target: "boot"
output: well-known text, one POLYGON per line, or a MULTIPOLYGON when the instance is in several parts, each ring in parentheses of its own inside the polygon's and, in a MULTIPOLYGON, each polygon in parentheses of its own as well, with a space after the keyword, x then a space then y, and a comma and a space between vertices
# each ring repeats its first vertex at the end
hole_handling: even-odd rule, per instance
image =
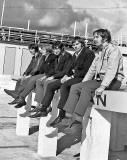
POLYGON ((62 121, 62 120, 65 116, 65 111, 62 109, 60 109, 58 117, 49 125, 53 127, 54 127, 62 121))

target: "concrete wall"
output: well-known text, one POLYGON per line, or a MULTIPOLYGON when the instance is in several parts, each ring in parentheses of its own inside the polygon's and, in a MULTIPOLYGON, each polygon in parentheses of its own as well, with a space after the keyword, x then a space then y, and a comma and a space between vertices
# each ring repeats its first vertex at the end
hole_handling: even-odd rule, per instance
POLYGON ((10 44, 6 44, 0 43, 0 75, 14 75, 19 76, 17 75, 22 75, 22 74, 26 69, 31 60, 31 54, 30 54, 27 46, 14 45, 10 44))

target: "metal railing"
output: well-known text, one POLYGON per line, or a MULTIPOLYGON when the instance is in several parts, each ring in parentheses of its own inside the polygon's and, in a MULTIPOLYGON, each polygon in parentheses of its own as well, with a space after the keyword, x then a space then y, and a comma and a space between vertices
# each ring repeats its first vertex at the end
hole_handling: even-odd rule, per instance
MULTIPOLYGON (((60 42, 65 43, 70 44, 72 41, 74 37, 74 35, 65 34, 57 33, 42 31, 34 30, 30 30, 22 28, 11 27, 5 26, 1 26, 0 29, 0 42, 7 43, 14 43, 22 45, 26 45, 30 43, 39 43, 37 44, 46 43, 52 43, 56 41, 62 41, 60 42)), ((85 41, 85 37, 81 37, 84 41, 85 41)), ((92 38, 88 38, 89 41, 93 39, 92 38)))

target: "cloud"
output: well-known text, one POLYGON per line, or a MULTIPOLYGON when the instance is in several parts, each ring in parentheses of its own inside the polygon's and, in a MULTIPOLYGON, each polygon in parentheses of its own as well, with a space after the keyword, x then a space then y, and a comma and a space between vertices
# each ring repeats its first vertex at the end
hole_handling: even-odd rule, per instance
POLYGON ((34 6, 33 5, 28 3, 24 3, 24 8, 26 12, 30 12, 34 11, 34 6))
POLYGON ((90 33, 95 27, 96 29, 96 22, 98 23, 98 27, 106 28, 110 29, 113 34, 117 34, 118 33, 122 30, 126 30, 124 28, 127 24, 126 20, 127 16, 127 11, 126 9, 127 5, 127 1, 125 0, 106 0, 101 0, 95 1, 97 0, 92 0, 92 2, 88 0, 75 0, 75 3, 73 3, 73 0, 69 0, 69 4, 71 4, 74 11, 79 12, 79 10, 86 11, 88 18, 91 17, 92 21, 89 21, 89 25, 90 29, 89 28, 90 33), (93 24, 94 22, 94 26, 93 24))
POLYGON ((53 16, 55 15, 50 14, 46 14, 43 18, 39 20, 39 22, 40 26, 47 27, 57 27, 59 19, 58 18, 58 17, 53 16))
MULTIPOLYGON (((127 28, 127 21, 126 23, 127 15, 127 1, 125 0, 97 0, 91 0, 93 1, 87 0, 35 0, 10 0, 12 1, 7 0, 5 6, 4 21, 4 25, 19 27, 27 28, 27 22, 29 18, 30 20, 30 29, 41 30, 43 30, 53 32, 59 32, 73 34, 75 20, 77 22, 77 26, 76 33, 84 36, 86 20, 90 21, 89 22, 88 27, 88 31, 90 35, 94 29, 102 27, 110 29, 113 34, 117 34, 122 31, 125 31, 127 28)), ((0 5, 0 10, 2 7, 2 2, 0 5)))

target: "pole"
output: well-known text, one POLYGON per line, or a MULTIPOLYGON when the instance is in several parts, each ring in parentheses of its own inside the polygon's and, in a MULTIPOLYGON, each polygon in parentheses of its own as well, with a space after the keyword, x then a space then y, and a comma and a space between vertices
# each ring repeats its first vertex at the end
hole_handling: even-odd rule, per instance
POLYGON ((85 36, 86 40, 88 38, 87 35, 88 37, 87 31, 88 33, 88 22, 86 22, 85 29, 85 36))
POLYGON ((85 43, 87 47, 88 39, 87 41, 88 37, 88 32, 87 34, 88 30, 88 22, 86 20, 85 31, 85 43))
POLYGON ((3 23, 3 18, 5 5, 5 0, 3 0, 3 5, 2 9, 1 22, 1 27, 3 23))
POLYGON ((120 35, 121 39, 120 37, 121 42, 120 43, 122 47, 123 40, 122 31, 120 35))
POLYGON ((30 20, 28 20, 27 30, 28 29, 29 31, 30 25, 30 20))
POLYGON ((75 20, 74 29, 74 38, 76 34, 76 22, 75 20))

